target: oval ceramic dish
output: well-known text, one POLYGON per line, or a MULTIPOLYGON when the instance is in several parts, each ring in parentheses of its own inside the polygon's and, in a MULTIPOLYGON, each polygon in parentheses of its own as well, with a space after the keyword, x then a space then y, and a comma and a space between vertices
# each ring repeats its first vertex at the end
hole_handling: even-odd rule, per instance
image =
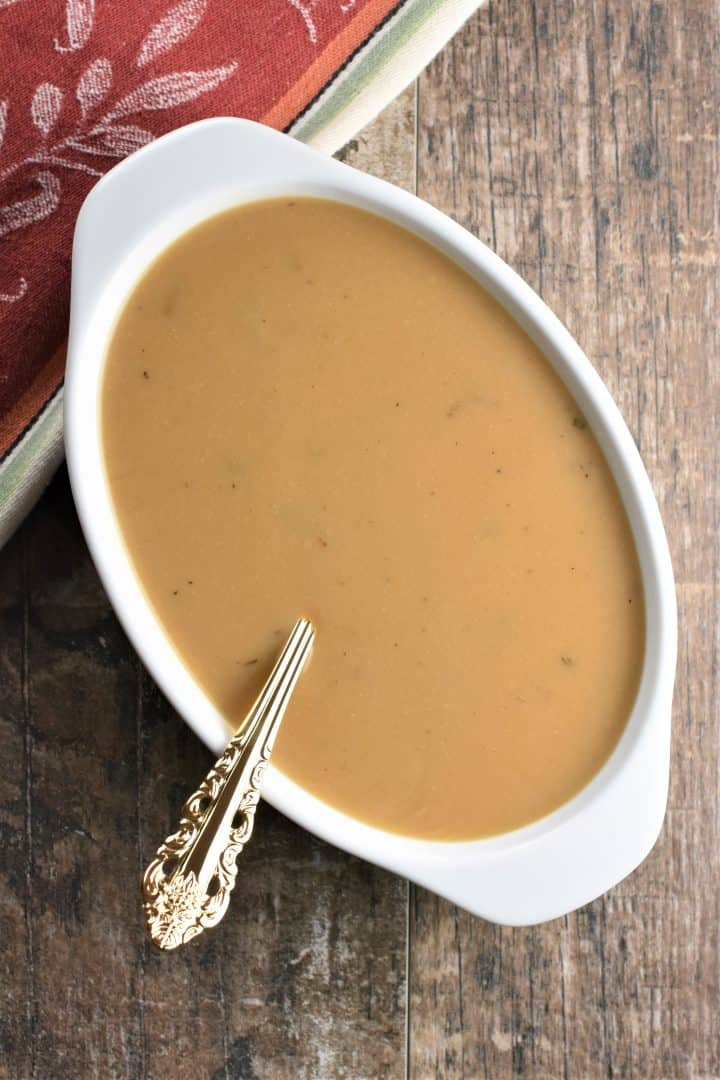
POLYGON ((216 754, 230 735, 225 722, 182 663, 151 610, 125 550, 105 478, 99 432, 100 381, 106 350, 119 310, 145 268, 177 236, 205 218, 241 202, 281 195, 309 195, 345 201, 383 215, 422 236, 457 262, 503 304, 554 365, 588 419, 614 473, 635 536, 645 591, 647 628, 644 666, 637 702, 621 740, 603 769, 577 796, 549 816, 519 830, 482 841, 443 843, 406 838, 374 829, 331 808, 270 767, 262 793, 275 807, 322 838, 428 887, 478 915, 502 924, 531 924, 562 915, 600 895, 634 869, 653 847, 664 817, 668 782, 671 702, 676 657, 676 615, 673 575, 664 529, 648 478, 632 439, 607 390, 575 341, 529 286, 485 246, 443 214, 405 192, 326 157, 262 126, 236 119, 214 119, 187 126, 146 147, 114 168, 90 193, 78 217, 74 241, 71 319, 65 399, 65 426, 68 463, 77 508, 95 564, 123 626, 152 675, 181 715, 216 754))

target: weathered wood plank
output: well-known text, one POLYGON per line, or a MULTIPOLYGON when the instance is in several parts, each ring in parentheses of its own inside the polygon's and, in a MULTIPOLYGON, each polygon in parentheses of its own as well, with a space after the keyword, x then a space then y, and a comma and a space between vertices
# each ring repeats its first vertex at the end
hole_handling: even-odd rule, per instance
POLYGON ((37 1076, 70 1075, 70 1069, 99 1070, 103 1062, 126 1062, 132 1055, 137 1028, 131 973, 136 935, 136 890, 127 888, 136 871, 132 840, 134 829, 134 762, 124 728, 134 711, 129 652, 90 564, 65 487, 57 483, 20 536, 27 547, 26 594, 28 817, 32 829, 27 912, 31 931, 29 954, 33 980, 32 1074, 37 1076))
POLYGON ((0 564, 0 697, 0 745, 3 765, 0 775, 0 948, 0 1059, 8 1076, 28 1076, 32 1070, 32 1046, 35 1023, 32 954, 32 928, 29 917, 29 903, 32 893, 32 830, 31 809, 28 798, 31 764, 29 753, 30 730, 27 722, 26 665, 25 544, 22 538, 16 537, 6 549, 0 564))
POLYGON ((717 268, 718 254, 718 12, 695 0, 630 8, 616 0, 583 4, 537 0, 523 5, 490 4, 442 54, 420 81, 418 193, 452 214, 492 246, 537 288, 580 340, 618 400, 640 446, 664 511, 678 577, 681 632, 670 803, 664 834, 645 865, 610 894, 573 916, 541 928, 515 931, 488 927, 418 890, 411 911, 412 944, 410 1046, 412 1076, 665 1077, 720 1075, 718 928, 720 881, 718 834, 717 532, 719 487, 717 438, 720 413, 717 268))
POLYGON ((417 85, 413 84, 385 109, 377 119, 355 137, 336 156, 348 164, 393 183, 407 190, 415 192, 417 179, 416 136, 416 109, 417 85))

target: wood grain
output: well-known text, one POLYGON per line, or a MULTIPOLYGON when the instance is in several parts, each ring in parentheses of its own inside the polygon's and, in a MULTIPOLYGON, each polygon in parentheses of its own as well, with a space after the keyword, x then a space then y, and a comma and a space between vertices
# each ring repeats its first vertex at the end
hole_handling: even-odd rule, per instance
POLYGON ((679 587, 680 645, 669 812, 662 837, 647 863, 607 896, 566 919, 526 931, 494 927, 405 882, 327 847, 263 806, 229 914, 220 928, 176 955, 160 956, 144 943, 138 898, 139 874, 210 759, 144 673, 112 615, 82 542, 64 473, 0 558, 0 863, 0 1078, 85 1078, 402 1078, 708 1078, 720 1076, 720 925, 718 645, 720 634, 718 575, 719 430, 718 159, 720 12, 697 0, 629 6, 617 0, 528 0, 526 4, 490 3, 452 42, 420 80, 342 152, 348 162, 393 180, 441 207, 491 245, 539 290, 584 346, 618 400, 647 463, 668 527, 679 587))

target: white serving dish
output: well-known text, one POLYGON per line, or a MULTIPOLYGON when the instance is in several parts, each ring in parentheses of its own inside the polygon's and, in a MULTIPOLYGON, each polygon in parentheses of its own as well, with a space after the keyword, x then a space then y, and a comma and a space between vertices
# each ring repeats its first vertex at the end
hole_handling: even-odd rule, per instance
POLYGON ((119 164, 91 191, 78 216, 73 249, 72 300, 65 400, 65 433, 68 464, 78 511, 96 567, 122 624, 150 672, 179 713, 214 752, 220 751, 229 736, 225 722, 183 665, 154 616, 128 558, 115 517, 104 472, 99 437, 99 387, 106 347, 119 309, 148 263, 180 234, 203 219, 238 203, 279 195, 313 195, 346 201, 379 213, 416 232, 449 255, 497 298, 538 344, 568 386, 591 425, 613 471, 628 512, 641 563, 646 602, 647 640, 644 667, 636 706, 618 746, 599 774, 570 802, 530 826, 486 840, 446 843, 415 840, 374 829, 331 808, 270 767, 262 794, 272 805, 323 839, 418 882, 476 914, 505 925, 532 924, 560 916, 600 895, 633 870, 652 849, 664 819, 668 785, 671 701, 676 661, 676 611, 673 575, 665 533, 650 483, 630 434, 603 383, 575 341, 534 292, 493 252, 439 211, 402 190, 357 171, 262 126, 235 118, 201 121, 163 137, 119 164))

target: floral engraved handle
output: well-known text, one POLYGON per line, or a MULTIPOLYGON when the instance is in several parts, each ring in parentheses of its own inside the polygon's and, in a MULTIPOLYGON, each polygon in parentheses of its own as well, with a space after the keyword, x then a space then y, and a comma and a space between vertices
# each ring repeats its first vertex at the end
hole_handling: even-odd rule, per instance
POLYGON ((238 731, 199 787, 184 803, 179 829, 162 844, 145 872, 142 883, 143 906, 148 932, 153 942, 161 949, 171 950, 218 923, 227 909, 237 874, 237 859, 251 835, 263 777, 286 706, 314 641, 314 630, 309 620, 301 619, 296 624, 264 688, 238 731))

